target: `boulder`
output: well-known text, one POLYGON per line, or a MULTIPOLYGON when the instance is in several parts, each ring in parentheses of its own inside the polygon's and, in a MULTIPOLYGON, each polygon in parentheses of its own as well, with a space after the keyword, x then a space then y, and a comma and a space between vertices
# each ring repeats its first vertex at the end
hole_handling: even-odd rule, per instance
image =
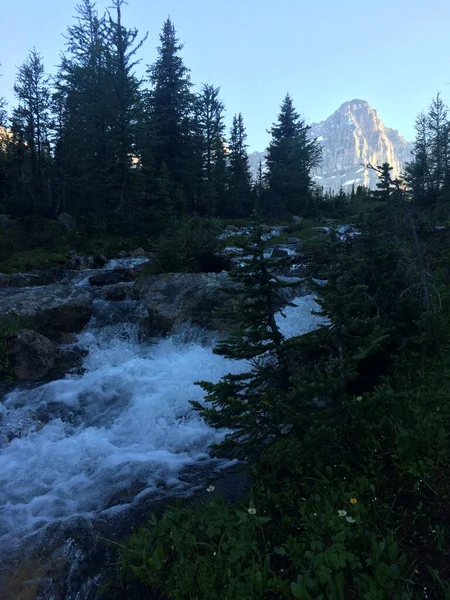
POLYGON ((298 216, 293 215, 292 217, 292 221, 296 224, 302 224, 304 220, 304 217, 298 216))
POLYGON ((285 249, 277 247, 276 247, 272 250, 271 257, 272 258, 285 258, 289 256, 289 252, 285 249))
POLYGON ((16 315, 27 327, 50 337, 56 336, 63 332, 73 333, 81 331, 90 319, 92 312, 92 298, 90 292, 81 287, 65 284, 55 284, 42 287, 38 287, 0 296, 0 318, 10 315, 16 315))
POLYGON ((310 229, 312 230, 310 231, 314 231, 318 233, 329 234, 330 230, 330 228, 328 227, 314 227, 310 229))
POLYGON ((63 276, 63 272, 59 271, 43 270, 43 271, 27 273, 4 274, 0 274, 0 288, 10 288, 27 287, 48 285, 59 281, 63 276))
POLYGON ((112 285, 108 285, 101 287, 99 287, 96 293, 96 297, 103 300, 112 301, 122 301, 126 299, 131 296, 132 288, 133 284, 129 282, 125 282, 112 285))
POLYGON ((214 313, 214 309, 224 304, 229 298, 228 294, 223 289, 237 286, 225 272, 220 274, 212 273, 197 273, 165 274, 141 277, 134 285, 134 296, 142 302, 148 309, 148 318, 143 326, 144 335, 148 336, 166 334, 176 325, 185 322, 190 322, 198 326, 210 329, 223 330, 225 325, 214 313))
POLYGON ((128 271, 129 270, 116 270, 112 271, 109 271, 102 273, 89 277, 89 281, 90 285, 99 287, 104 286, 117 284, 123 282, 130 281, 132 278, 128 271))
POLYGON ((79 367, 83 353, 81 350, 64 350, 46 337, 32 330, 24 329, 6 335, 5 340, 10 369, 16 378, 23 380, 36 379, 47 377, 60 377, 71 368, 79 367))
POLYGON ((143 257, 147 258, 150 257, 150 254, 141 247, 138 248, 130 252, 129 255, 132 258, 138 258, 143 257))
POLYGON ((303 240, 297 237, 288 237, 285 243, 288 245, 301 245, 303 240))
POLYGON ((69 214, 67 213, 61 213, 58 217, 58 221, 65 229, 69 230, 73 230, 76 228, 77 222, 75 218, 69 214))
MULTIPOLYGON (((134 285, 133 294, 146 308, 149 316, 141 324, 141 330, 142 338, 158 336, 167 334, 176 326, 188 322, 205 329, 226 333, 229 329, 229 324, 218 315, 216 309, 223 308, 227 303, 240 302, 239 286, 225 271, 219 274, 213 273, 199 273, 165 274, 141 277, 134 285)), ((296 288, 286 288, 283 292, 286 300, 292 299, 301 288, 300 282, 296 288)))
POLYGON ((148 269, 148 261, 131 267, 127 267, 117 266, 114 268, 114 272, 122 274, 124 278, 122 281, 131 281, 136 279, 148 269))
POLYGON ((103 255, 97 254, 90 256, 80 256, 70 253, 68 257, 67 268, 73 270, 84 270, 104 267, 108 261, 103 255))

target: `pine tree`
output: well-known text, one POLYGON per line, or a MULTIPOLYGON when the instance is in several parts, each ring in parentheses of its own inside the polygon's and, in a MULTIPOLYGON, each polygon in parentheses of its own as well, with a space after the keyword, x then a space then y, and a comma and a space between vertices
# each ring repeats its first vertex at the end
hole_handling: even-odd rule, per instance
POLYGON ((166 19, 160 37, 160 45, 158 49, 158 56, 154 64, 147 70, 152 87, 148 98, 146 127, 148 131, 146 144, 151 151, 157 174, 164 164, 167 169, 173 182, 186 196, 187 207, 193 204, 197 184, 193 178, 195 155, 193 150, 194 128, 193 122, 194 96, 191 90, 192 85, 190 80, 189 69, 185 66, 179 53, 183 46, 177 38, 175 28, 171 20, 166 19))
POLYGON ((282 214, 291 213, 304 215, 308 212, 310 197, 311 179, 310 175, 311 169, 319 164, 321 155, 321 146, 314 140, 309 139, 308 134, 309 128, 300 118, 294 108, 292 100, 287 94, 281 106, 281 108, 277 123, 273 125, 270 131, 272 138, 267 153, 267 164, 268 204, 265 209, 271 214, 282 214))
POLYGON ((140 169, 132 162, 133 158, 140 160, 135 154, 136 150, 136 122, 139 115, 140 99, 140 83, 132 71, 139 61, 134 58, 147 37, 137 42, 138 33, 137 29, 126 29, 122 23, 122 7, 125 0, 113 0, 115 11, 115 17, 109 16, 107 27, 108 58, 107 71, 111 81, 111 112, 110 118, 112 125, 112 150, 116 158, 116 162, 113 173, 112 192, 117 199, 113 199, 114 212, 121 218, 124 216, 130 230, 134 229, 134 217, 136 208, 138 185, 136 181, 140 174, 140 169))
POLYGON ((77 7, 77 22, 67 29, 67 52, 62 58, 57 85, 58 94, 56 100, 61 106, 60 113, 63 121, 59 123, 61 133, 57 143, 57 161, 60 166, 58 187, 64 202, 64 209, 82 215, 90 215, 98 222, 105 221, 108 213, 109 179, 115 158, 110 151, 111 129, 111 81, 107 69, 107 45, 105 16, 99 16, 92 0, 83 0, 77 7))
POLYGON ((22 144, 23 160, 23 190, 26 195, 23 199, 29 210, 35 211, 48 209, 51 205, 50 189, 50 170, 51 162, 49 142, 50 114, 50 80, 45 71, 41 56, 34 48, 25 61, 19 68, 14 88, 15 94, 19 104, 13 111, 13 127, 18 143, 22 144))
POLYGON ((206 405, 193 401, 193 405, 213 426, 230 428, 234 431, 227 437, 228 441, 237 441, 240 446, 238 452, 245 453, 249 448, 266 444, 283 431, 286 426, 284 415, 284 396, 290 385, 291 367, 285 347, 285 341, 276 321, 276 314, 287 301, 283 291, 292 285, 281 280, 276 273, 286 267, 288 260, 267 258, 262 226, 257 224, 245 250, 251 253, 251 258, 243 260, 243 266, 231 272, 230 276, 237 285, 233 292, 234 301, 229 308, 222 311, 222 316, 232 325, 232 331, 227 339, 219 343, 214 352, 231 359, 249 361, 249 371, 237 375, 229 374, 216 384, 200 382, 201 387, 207 392, 206 405))
POLYGON ((221 90, 210 84, 203 84, 201 92, 198 97, 197 120, 201 137, 203 166, 202 204, 203 208, 202 212, 209 216, 214 216, 218 213, 223 215, 224 187, 226 183, 224 144, 224 135, 225 127, 223 119, 224 105, 219 96, 221 90))
MULTIPOLYGON (((1 127, 5 128, 7 123, 7 113, 6 109, 7 105, 5 98, 1 97, 0 98, 0 127, 1 127)), ((1 64, 0 62, 0 66, 1 68, 1 64)))
POLYGON ((428 117, 428 123, 430 154, 430 163, 433 183, 437 190, 441 190, 448 172, 449 162, 449 135, 450 125, 448 117, 448 109, 443 102, 439 92, 430 105, 428 117))
POLYGON ((230 133, 228 178, 229 184, 229 207, 227 216, 232 217, 245 217, 250 216, 254 208, 254 198, 251 187, 251 176, 249 166, 246 141, 247 137, 241 112, 238 116, 234 116, 230 133))
POLYGON ((406 180, 414 200, 417 205, 425 206, 436 203, 440 199, 448 199, 450 186, 450 122, 448 116, 448 109, 443 102, 439 93, 432 101, 427 114, 421 114, 417 117, 415 126, 416 130, 416 136, 413 153, 414 159, 406 165, 406 180))
POLYGON ((427 117, 423 112, 417 116, 415 124, 416 136, 413 153, 414 159, 407 164, 405 168, 406 181, 412 194, 414 201, 422 206, 432 202, 436 197, 436 193, 433 189, 429 156, 428 131, 428 124, 427 117))
POLYGON ((262 161, 259 161, 256 179, 253 191, 255 196, 256 208, 257 212, 262 212, 264 204, 264 196, 267 190, 266 185, 265 176, 262 164, 262 161))

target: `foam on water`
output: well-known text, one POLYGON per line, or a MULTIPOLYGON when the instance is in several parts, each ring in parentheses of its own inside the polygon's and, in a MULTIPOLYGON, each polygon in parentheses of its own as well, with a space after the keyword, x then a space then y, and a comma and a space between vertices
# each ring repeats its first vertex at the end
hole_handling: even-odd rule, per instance
MULTIPOLYGON (((80 336, 80 342, 89 352, 85 360, 85 373, 49 383, 34 389, 19 389, 7 395, 0 406, 0 442, 3 426, 14 432, 0 444, 0 547, 6 548, 9 542, 50 523, 79 515, 88 515, 132 501, 137 494, 173 494, 187 485, 179 476, 192 464, 218 464, 208 456, 208 447, 221 439, 224 434, 208 427, 191 408, 188 400, 202 398, 202 390, 193 383, 198 380, 217 381, 228 372, 236 373, 246 368, 246 363, 228 360, 212 353, 211 339, 199 332, 192 336, 187 328, 168 339, 142 345, 137 344, 137 325, 121 323, 97 329, 92 327, 80 336)), ((298 308, 286 308, 286 317, 278 320, 286 337, 314 329, 319 319, 310 313, 315 307, 313 297, 297 298, 298 308)))

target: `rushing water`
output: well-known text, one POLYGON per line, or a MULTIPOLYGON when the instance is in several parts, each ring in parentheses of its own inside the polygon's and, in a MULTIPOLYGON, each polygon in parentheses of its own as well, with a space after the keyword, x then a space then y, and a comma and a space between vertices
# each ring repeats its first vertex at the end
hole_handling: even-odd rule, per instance
MULTIPOLYGON (((82 375, 69 376, 33 389, 18 389, 7 395, 0 404, 0 548, 5 548, 48 525, 79 516, 89 517, 131 503, 144 495, 173 495, 187 487, 182 475, 190 466, 203 464, 212 470, 221 464, 208 455, 208 447, 224 435, 208 427, 190 407, 189 400, 202 398, 202 389, 194 384, 198 380, 217 381, 228 372, 238 372, 246 367, 246 363, 228 360, 212 353, 214 339, 188 328, 167 339, 145 344, 138 344, 138 326, 124 317, 140 311, 136 303, 113 303, 117 307, 122 306, 122 323, 108 317, 112 304, 104 302, 97 305, 95 315, 86 331, 79 336, 79 344, 88 350, 82 375)), ((321 319, 311 313, 317 308, 312 295, 296 299, 297 307, 288 307, 278 322, 287 338, 315 328, 321 319)))

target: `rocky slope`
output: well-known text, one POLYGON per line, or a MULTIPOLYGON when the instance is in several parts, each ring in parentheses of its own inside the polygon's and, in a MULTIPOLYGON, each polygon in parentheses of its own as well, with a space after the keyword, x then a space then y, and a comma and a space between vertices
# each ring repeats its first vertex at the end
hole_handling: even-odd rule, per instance
MULTIPOLYGON (((398 176, 401 172, 404 163, 410 160, 412 147, 397 130, 386 127, 376 112, 366 101, 356 99, 343 103, 327 120, 311 125, 311 135, 321 143, 323 150, 323 161, 321 167, 315 170, 313 174, 315 182, 326 190, 338 191, 341 186, 348 192, 352 186, 364 185, 373 188, 377 180, 376 173, 366 168, 367 163, 378 165, 387 161, 393 168, 393 175, 398 176)), ((256 173, 259 163, 263 157, 263 153, 255 152, 250 157, 252 172, 256 173)))

